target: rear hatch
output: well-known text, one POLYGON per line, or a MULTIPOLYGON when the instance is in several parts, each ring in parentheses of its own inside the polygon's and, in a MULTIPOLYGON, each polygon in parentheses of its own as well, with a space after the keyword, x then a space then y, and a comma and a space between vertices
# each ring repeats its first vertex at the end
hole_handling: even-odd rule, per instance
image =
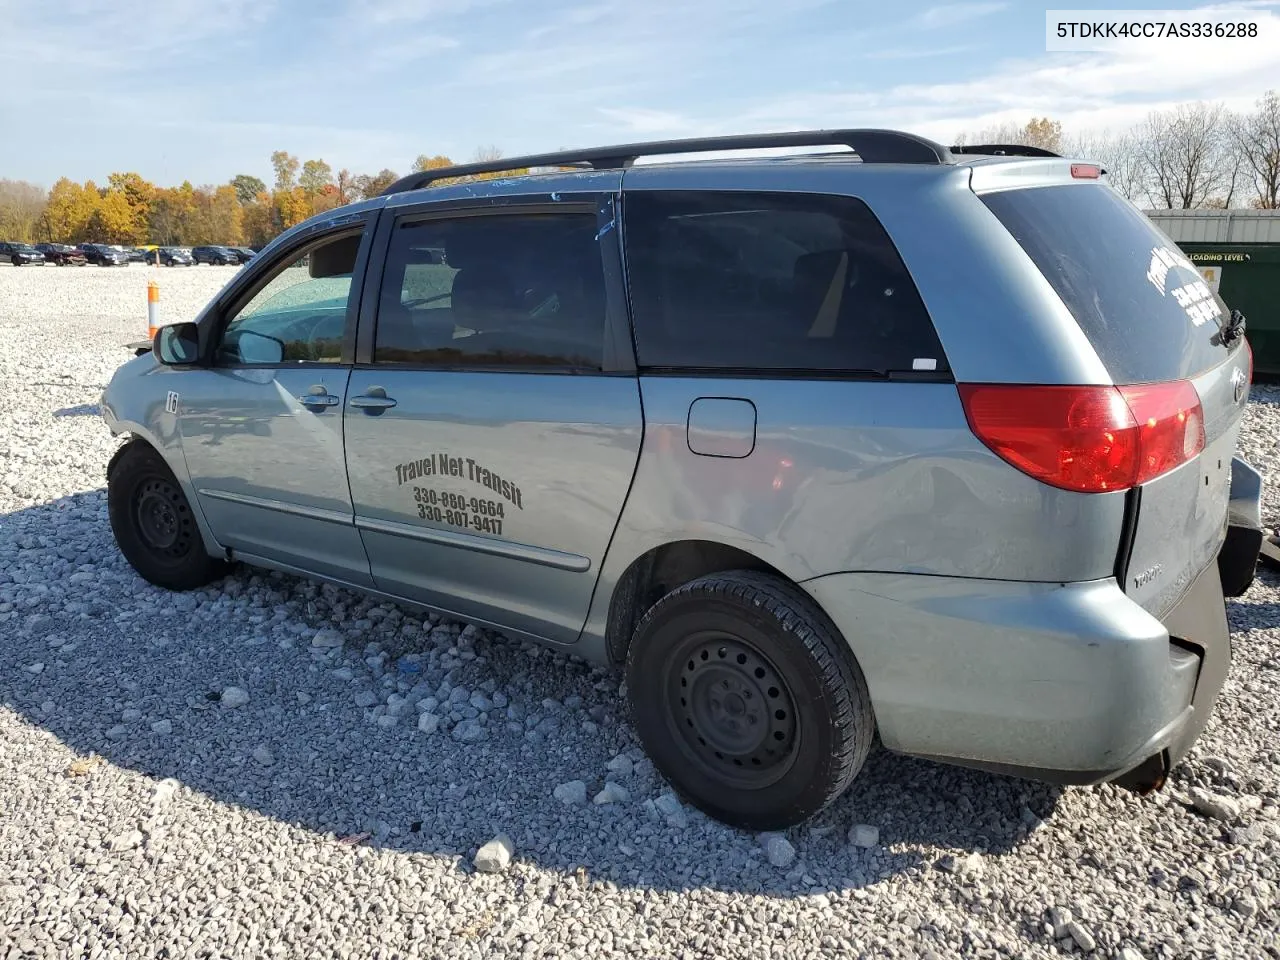
POLYGON ((1178 431, 1171 444, 1153 454, 1151 444, 1141 448, 1140 483, 1129 492, 1129 525, 1116 567, 1126 594, 1158 616, 1168 610, 1215 557, 1225 534, 1230 468, 1252 371, 1248 343, 1231 332, 1229 311, 1181 251, 1134 206, 1102 183, 1079 182, 981 193, 983 202, 1013 235, 1073 315, 1131 409, 1139 433, 1149 426, 1168 440, 1170 426, 1178 431), (1203 448, 1198 447, 1199 424, 1203 424, 1203 448))

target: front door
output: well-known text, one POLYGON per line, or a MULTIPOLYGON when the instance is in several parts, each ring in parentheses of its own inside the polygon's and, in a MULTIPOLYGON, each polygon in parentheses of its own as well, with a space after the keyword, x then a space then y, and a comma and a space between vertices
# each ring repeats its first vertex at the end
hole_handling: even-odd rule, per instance
POLYGON ((359 585, 371 585, 368 564, 355 522, 344 462, 343 419, 351 370, 350 355, 358 296, 351 277, 362 275, 367 245, 362 226, 348 227, 284 253, 217 323, 209 366, 184 373, 177 405, 185 459, 201 508, 219 542, 246 559, 259 559, 359 585))
POLYGON ((431 217, 429 209, 404 212, 390 227, 374 336, 352 374, 346 412, 346 451, 356 517, 379 589, 518 632, 563 643, 575 641, 581 630, 598 574, 634 474, 643 431, 639 389, 629 355, 616 347, 620 304, 606 292, 605 266, 616 261, 616 231, 600 230, 612 218, 601 198, 564 196, 550 209, 516 206, 431 217))

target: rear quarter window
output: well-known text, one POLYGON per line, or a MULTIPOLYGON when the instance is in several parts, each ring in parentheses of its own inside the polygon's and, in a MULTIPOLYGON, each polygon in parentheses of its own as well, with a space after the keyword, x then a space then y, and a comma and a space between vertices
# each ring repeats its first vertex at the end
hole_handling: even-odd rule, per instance
POLYGON ((942 349, 926 309, 892 241, 865 203, 852 197, 807 194, 699 191, 639 191, 625 195, 624 237, 638 360, 643 368, 884 375, 897 371, 946 371, 942 349))
POLYGON ((1019 243, 1073 315, 1115 382, 1125 384, 1191 378, 1221 363, 1230 352, 1217 335, 1229 312, 1184 254, 1132 204, 1106 185, 1080 184, 1012 190, 982 195, 981 199, 1019 243))

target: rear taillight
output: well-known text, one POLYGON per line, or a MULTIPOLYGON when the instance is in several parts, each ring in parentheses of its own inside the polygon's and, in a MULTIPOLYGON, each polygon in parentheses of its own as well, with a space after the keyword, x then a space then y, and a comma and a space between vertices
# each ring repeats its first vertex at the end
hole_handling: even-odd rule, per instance
POLYGON ((1204 446, 1203 418, 1198 394, 1188 381, 1126 386, 1054 386, 959 384, 960 395, 971 430, 990 449, 1017 469, 1055 487, 1082 492, 1120 491, 1146 482, 1197 456, 1204 446))

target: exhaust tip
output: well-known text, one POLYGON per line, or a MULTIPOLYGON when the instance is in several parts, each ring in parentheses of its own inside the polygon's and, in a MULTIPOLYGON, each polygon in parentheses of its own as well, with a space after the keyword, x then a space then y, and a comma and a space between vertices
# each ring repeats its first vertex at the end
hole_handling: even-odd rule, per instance
POLYGON ((1168 751, 1163 750, 1149 757, 1137 766, 1111 781, 1119 786, 1144 796, 1160 790, 1166 783, 1170 767, 1168 751))

